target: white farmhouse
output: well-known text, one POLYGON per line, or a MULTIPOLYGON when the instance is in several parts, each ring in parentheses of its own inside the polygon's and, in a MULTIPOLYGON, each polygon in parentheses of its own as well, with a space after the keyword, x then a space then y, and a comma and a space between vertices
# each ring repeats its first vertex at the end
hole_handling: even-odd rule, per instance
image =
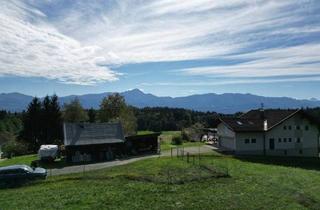
POLYGON ((300 156, 319 157, 319 126, 311 119, 301 110, 287 110, 273 109, 265 110, 261 109, 259 110, 252 110, 244 114, 238 118, 221 118, 218 127, 219 145, 223 148, 235 152, 235 154, 244 155, 263 155, 286 156, 300 156))

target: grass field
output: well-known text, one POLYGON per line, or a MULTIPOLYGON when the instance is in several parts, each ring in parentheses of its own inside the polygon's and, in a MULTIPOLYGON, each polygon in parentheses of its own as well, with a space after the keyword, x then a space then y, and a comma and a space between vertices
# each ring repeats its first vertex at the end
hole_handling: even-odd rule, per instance
POLYGON ((1 160, 0 163, 0 167, 5 166, 17 164, 23 164, 30 165, 32 161, 37 159, 39 157, 35 154, 31 155, 26 155, 22 156, 14 157, 10 159, 1 160))
POLYGON ((77 174, 53 177, 49 177, 46 181, 38 182, 17 188, 0 190, 0 209, 105 209, 247 209, 320 209, 320 172, 317 168, 307 167, 308 169, 303 168, 308 159, 304 159, 304 164, 298 164, 298 159, 291 163, 291 167, 285 166, 280 166, 281 162, 277 162, 278 166, 259 158, 252 158, 238 159, 228 156, 211 154, 201 157, 201 164, 205 164, 228 171, 230 177, 220 178, 210 178, 195 180, 178 184, 168 184, 152 180, 166 180, 166 173, 169 169, 174 176, 185 178, 196 175, 203 176, 203 172, 191 164, 179 159, 165 157, 149 159, 123 166, 77 174), (292 167, 295 165, 300 167, 292 167))
MULTIPOLYGON (((163 131, 160 137, 161 139, 161 151, 168 150, 173 147, 177 147, 176 145, 172 145, 171 142, 172 138, 175 136, 181 135, 181 131, 163 131)), ((188 147, 192 146, 196 146, 203 145, 203 143, 199 142, 183 142, 183 144, 178 146, 188 147)))

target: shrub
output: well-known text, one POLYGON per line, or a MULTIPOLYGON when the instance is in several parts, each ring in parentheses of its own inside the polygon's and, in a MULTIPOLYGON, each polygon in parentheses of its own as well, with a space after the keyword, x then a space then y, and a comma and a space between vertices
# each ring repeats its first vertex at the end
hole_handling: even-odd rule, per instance
POLYGON ((186 128, 185 127, 182 131, 182 136, 183 140, 188 141, 200 141, 202 132, 202 130, 204 127, 202 124, 198 123, 195 124, 190 127, 186 128))
POLYGON ((186 129, 183 129, 181 133, 182 137, 183 140, 186 141, 191 141, 190 137, 186 129))
POLYGON ((172 139, 171 144, 174 145, 180 145, 184 142, 183 141, 181 136, 174 136, 172 139))
POLYGON ((13 156, 17 156, 21 155, 28 154, 28 149, 27 145, 21 142, 19 142, 15 140, 11 140, 9 141, 3 145, 2 150, 3 152, 5 157, 10 158, 13 156))

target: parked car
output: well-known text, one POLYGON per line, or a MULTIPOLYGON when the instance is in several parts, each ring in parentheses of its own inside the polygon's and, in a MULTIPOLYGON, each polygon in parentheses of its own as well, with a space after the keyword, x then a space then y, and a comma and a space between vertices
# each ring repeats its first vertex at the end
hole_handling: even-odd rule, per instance
POLYGON ((47 173, 46 169, 42 168, 34 168, 34 169, 26 165, 11 165, 13 166, 0 167, 0 182, 22 182, 30 180, 41 179, 45 179, 47 175, 47 173))

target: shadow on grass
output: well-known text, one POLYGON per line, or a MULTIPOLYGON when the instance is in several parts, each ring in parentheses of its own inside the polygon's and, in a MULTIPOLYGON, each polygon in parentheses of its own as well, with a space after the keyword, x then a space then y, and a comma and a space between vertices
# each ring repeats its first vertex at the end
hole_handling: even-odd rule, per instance
POLYGON ((310 170, 316 170, 320 171, 320 160, 319 158, 307 157, 284 157, 264 156, 234 156, 235 159, 238 159, 242 161, 248 162, 265 164, 272 165, 284 166, 289 167, 293 167, 305 169, 310 170))

